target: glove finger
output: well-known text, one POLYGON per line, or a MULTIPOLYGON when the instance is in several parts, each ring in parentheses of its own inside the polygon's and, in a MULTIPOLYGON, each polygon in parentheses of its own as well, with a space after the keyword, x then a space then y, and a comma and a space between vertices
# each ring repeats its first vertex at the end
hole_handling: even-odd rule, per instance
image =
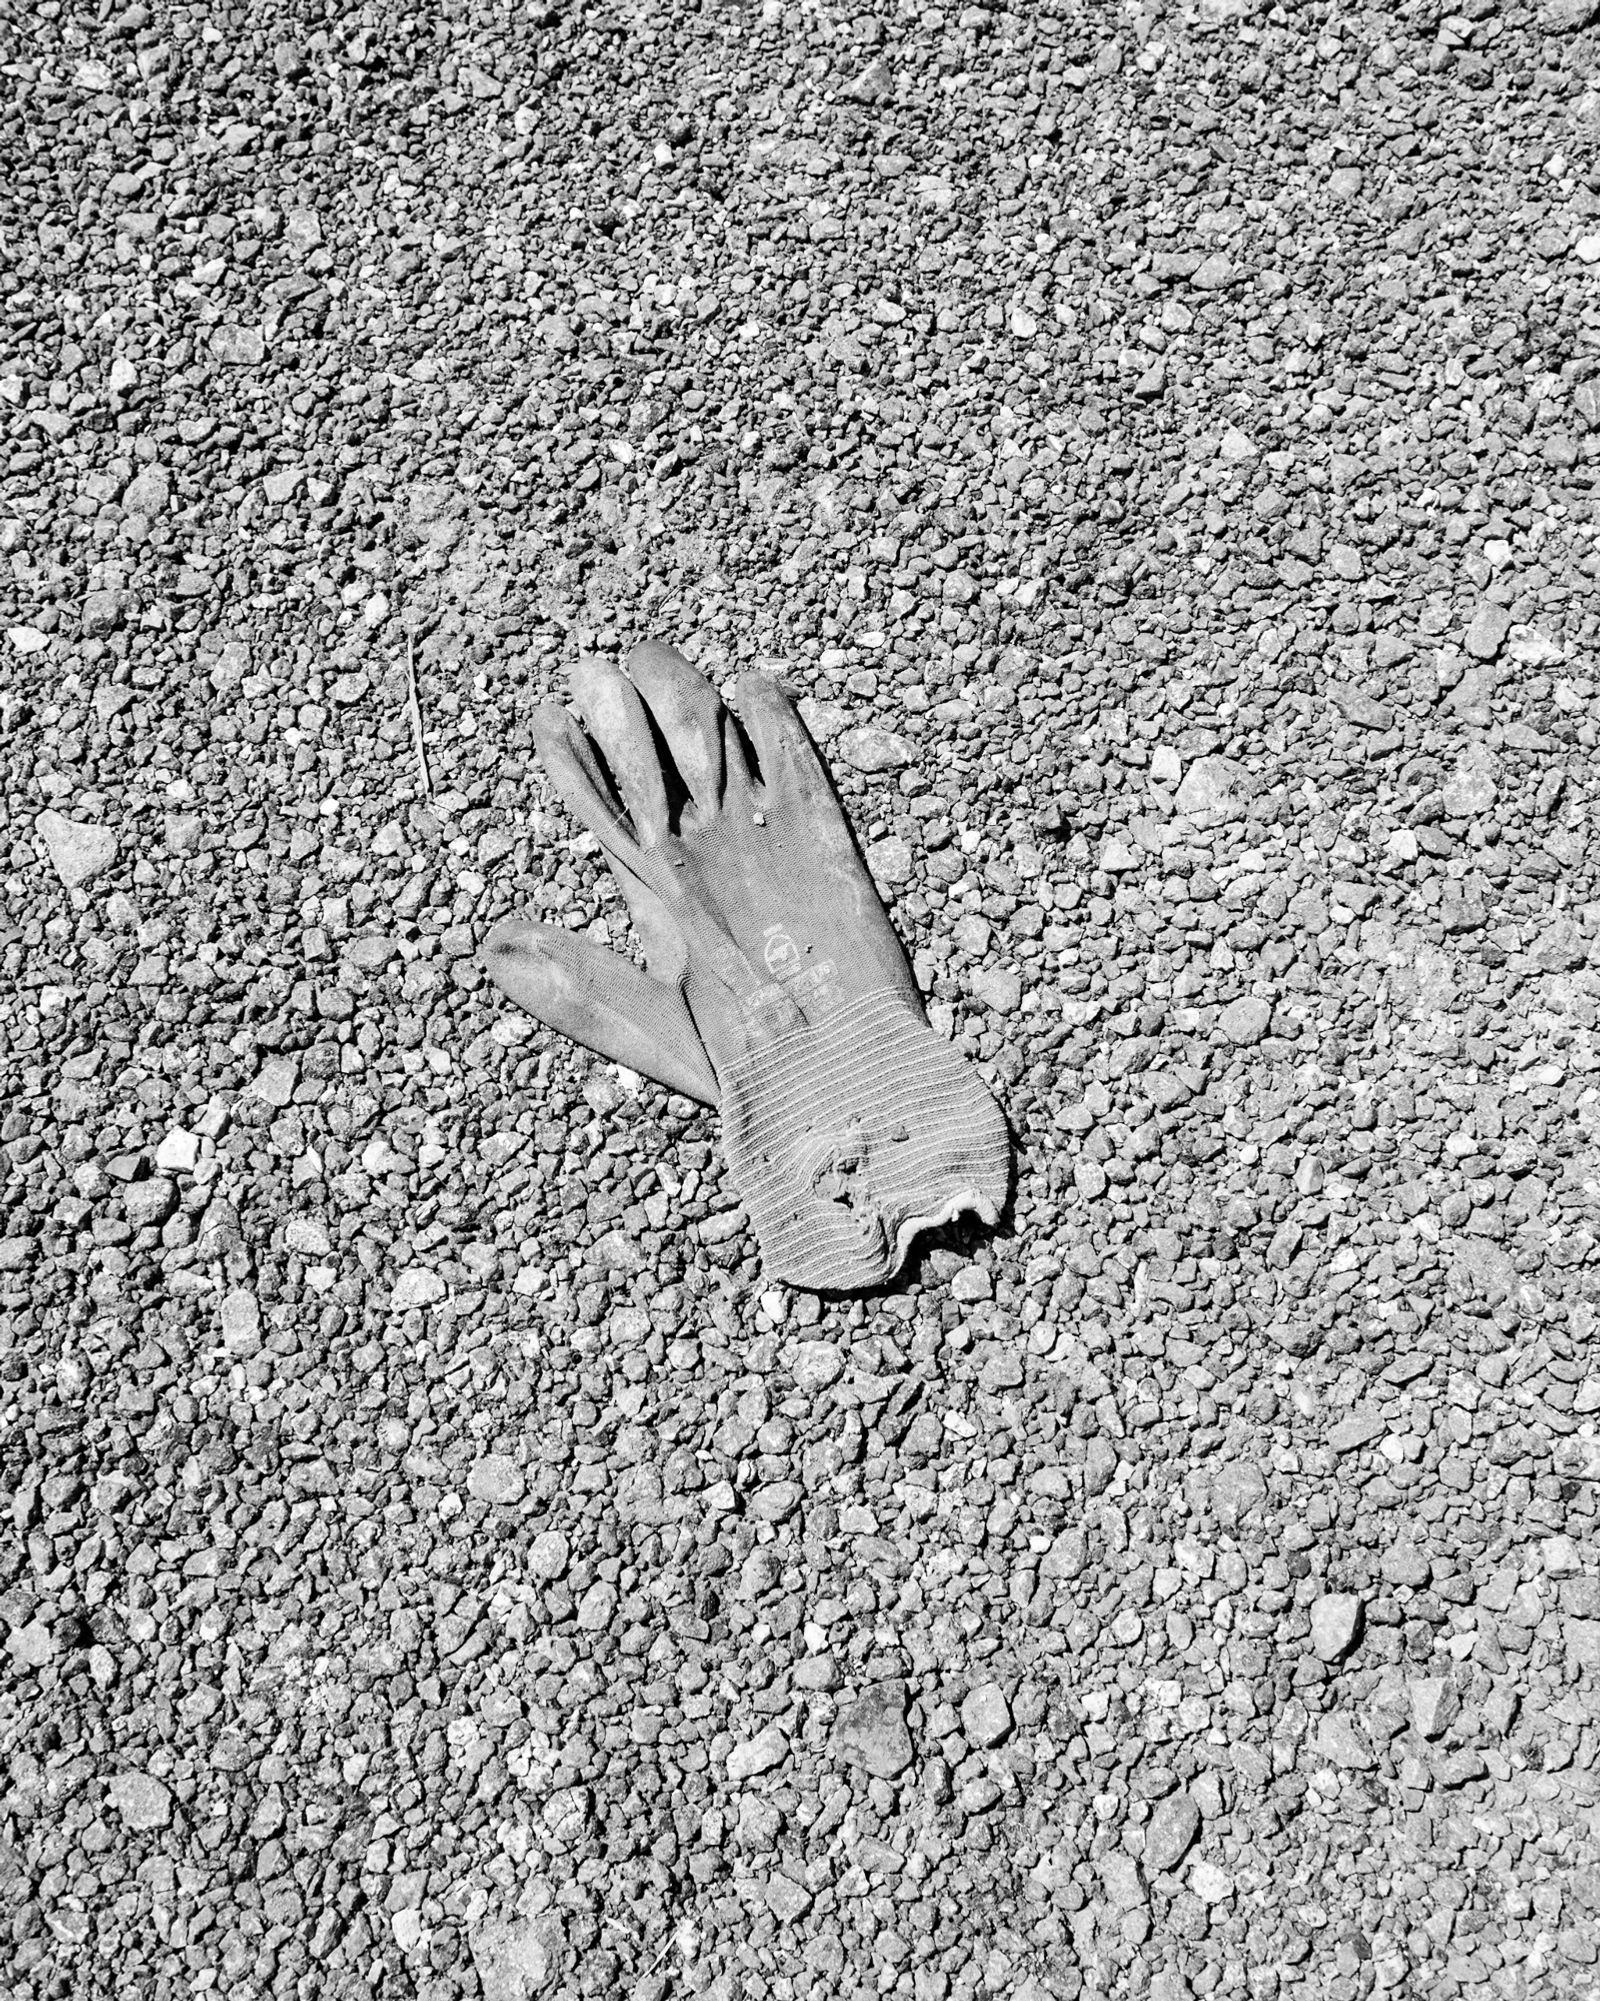
POLYGON ((762 791, 769 801, 791 801, 802 807, 808 832, 830 852, 854 854, 854 844, 827 771, 799 715, 791 694, 773 674, 752 673, 741 676, 734 691, 738 712, 760 765, 762 791))
POLYGON ((719 1099, 717 1080, 679 988, 651 978, 631 962, 585 938, 549 925, 507 922, 491 932, 480 957, 489 976, 514 1001, 536 1019, 604 1057, 655 1079, 667 1088, 712 1105, 719 1099))
POLYGON ((657 846, 668 830, 668 801, 661 759, 650 715, 636 688, 617 668, 598 658, 582 658, 568 675, 572 692, 588 729, 610 769, 641 844, 657 846))
POLYGON ((628 908, 632 926, 643 948, 650 976, 675 985, 683 979, 688 963, 688 951, 682 931, 659 892, 620 857, 612 857, 612 870, 628 908))
POLYGON ((542 703, 532 711, 531 728, 538 754, 545 771, 571 811, 612 854, 636 852, 636 838, 625 809, 591 742, 566 709, 555 703, 542 703))
POLYGON ((724 735, 730 719, 716 690, 678 651, 663 642, 648 640, 632 648, 624 670, 646 702, 692 800, 701 812, 713 812, 722 800, 725 767, 724 735))

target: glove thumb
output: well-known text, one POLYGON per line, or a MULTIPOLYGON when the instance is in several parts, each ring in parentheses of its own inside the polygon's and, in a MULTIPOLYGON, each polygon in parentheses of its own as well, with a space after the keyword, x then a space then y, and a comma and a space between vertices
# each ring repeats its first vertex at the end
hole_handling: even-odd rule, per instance
POLYGON ((592 941, 552 925, 508 922, 492 931, 480 955, 486 971, 507 996, 541 1022, 604 1057, 650 1077, 670 1089, 713 1106, 720 1098, 717 1080, 680 989, 646 974, 630 961, 592 941))

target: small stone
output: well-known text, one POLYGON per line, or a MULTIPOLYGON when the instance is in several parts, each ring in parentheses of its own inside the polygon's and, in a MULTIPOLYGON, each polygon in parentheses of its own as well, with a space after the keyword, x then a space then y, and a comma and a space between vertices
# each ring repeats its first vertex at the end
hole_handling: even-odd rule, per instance
POLYGON ((1219 1022, 1223 1031, 1234 1044, 1242 1046, 1256 1044, 1266 1033, 1271 1020, 1272 1004, 1264 997, 1246 995, 1234 1000, 1221 1011, 1219 1022))
POLYGON ((1247 775, 1245 767, 1226 757, 1218 755, 1204 755, 1195 759, 1185 772, 1174 798, 1175 808, 1182 814, 1217 813, 1230 814, 1236 812, 1247 775))
POLYGON ((530 2001, 547 1987, 553 1972, 551 1956, 538 1920, 518 1917, 505 1922, 484 1921, 469 1932, 470 1945, 484 2001, 530 2001))
POLYGON ((1138 858, 1127 844, 1118 838, 1110 837, 1103 843, 1099 859, 1099 866, 1105 873, 1118 874, 1129 872, 1138 866, 1138 858))
POLYGON ((171 1819, 172 1804, 169 1790, 161 1781, 146 1773, 128 1772, 113 1777, 107 1788, 107 1801, 120 1815, 124 1828, 130 1831, 148 1831, 167 1826, 171 1819))
POLYGON ((803 1498, 803 1490, 797 1482, 780 1480, 763 1485, 755 1490, 749 1502, 750 1510, 758 1519, 772 1523, 784 1521, 793 1514, 803 1498))
POLYGON ((1097 1496, 1108 1487, 1117 1470, 1118 1460, 1115 1448, 1110 1441, 1101 1435, 1090 1440, 1086 1451, 1084 1467, 1085 1490, 1091 1496, 1097 1496))
POLYGON ((867 774, 878 774, 903 769, 915 760, 915 746, 898 733, 874 726, 864 726, 845 731, 837 741, 838 756, 854 769, 867 774))
POLYGON ((178 1192, 174 1183, 161 1175, 144 1181, 131 1183, 124 1192, 124 1207, 128 1222, 136 1229, 159 1227, 173 1213, 178 1201, 178 1192))
POLYGON ((1392 1585, 1420 1589, 1425 1588, 1431 1576, 1431 1561, 1412 1544, 1403 1539, 1386 1543, 1380 1555, 1380 1573, 1385 1582, 1392 1585))
POLYGON ((1012 1717, 1004 1692, 997 1683, 987 1682, 972 1690, 963 1701, 960 1712, 963 1731, 970 1743, 986 1748, 1001 1742, 1012 1728, 1012 1717))
POLYGON ((527 1568, 534 1577, 547 1582, 556 1580, 564 1575, 568 1566, 570 1553, 567 1536, 557 1530, 545 1530, 535 1536, 528 1549, 527 1568))
POLYGON ((1561 1477, 1600 1482, 1600 1436, 1586 1436, 1579 1434, 1556 1440, 1553 1458, 1554 1469, 1561 1477))
POLYGON ((1370 1742, 1360 1727, 1344 1714, 1335 1712, 1322 1715, 1319 1723, 1316 1741, 1317 1751, 1332 1763, 1344 1769, 1369 1770, 1378 1762, 1370 1742))
POLYGON ((833 1742, 838 1754, 851 1764, 858 1765, 872 1777, 893 1778, 911 1762, 914 1750, 905 1720, 906 1695, 903 1683, 892 1679, 872 1685, 856 1701, 841 1708, 834 1727, 833 1742))
POLYGON ((1088 1561, 1087 1539, 1080 1529, 1066 1529, 1055 1538, 1040 1564, 1040 1575, 1046 1578, 1070 1580, 1082 1575, 1088 1561))
POLYGON ((200 1149, 199 1137, 179 1126, 169 1130, 158 1147, 155 1156, 155 1166, 164 1172, 192 1173, 198 1164, 200 1149))
POLYGON ((1383 1436, 1389 1428, 1387 1421, 1374 1412, 1357 1410, 1336 1423, 1328 1434, 1327 1444, 1336 1455, 1343 1456, 1357 1450, 1383 1436))
POLYGON ((1505 607, 1487 599, 1480 602, 1463 638, 1464 649, 1475 659, 1489 661, 1497 657, 1511 626, 1511 612, 1505 607))
POLYGON ((526 1487, 525 1476, 516 1461, 507 1455, 489 1454, 479 1459, 473 1466, 468 1477, 468 1491, 474 1498, 498 1505, 512 1505, 522 1500, 526 1487))
POLYGON ((323 232, 319 214, 312 208, 300 207, 289 210, 285 217, 283 240, 285 252, 297 261, 302 259, 323 242, 323 232))
POLYGON ((753 1738, 735 1746, 727 1759, 727 1775, 730 1782, 738 1783, 759 1775, 783 1763, 789 1755, 788 1739, 775 1722, 769 1725, 753 1738))
POLYGON ((1232 1896, 1234 1887, 1231 1875, 1203 1857, 1193 1864, 1188 1877, 1190 1890, 1208 1906, 1224 1901, 1232 1896))
POLYGON ((765 1888, 766 1901, 770 1910, 782 1923, 794 1923, 806 1915, 813 1903, 812 1895, 803 1885, 780 1873, 774 1873, 767 1881, 765 1888))
POLYGON ((212 328, 209 344, 214 358, 223 365, 240 366, 259 364, 263 359, 266 351, 265 337, 260 327, 245 327, 225 322, 212 328))
POLYGON ((171 480, 167 469, 157 461, 142 469, 123 492, 121 504, 125 514, 138 514, 148 518, 156 516, 166 509, 170 498, 171 480))
POLYGON ((54 1656, 54 1641, 50 1628, 42 1621, 36 1620, 12 1630, 7 1636, 7 1649, 13 1661, 21 1668, 38 1669, 47 1666, 54 1656))
POLYGON ((867 849, 866 857, 871 873, 877 882, 892 886, 908 882, 913 876, 913 857, 909 844, 900 836, 890 835, 875 842, 867 849))
POLYGON ((1143 1872, 1137 1859, 1117 1848, 1100 1858, 1099 1868, 1107 1901, 1119 1910, 1136 1910, 1147 1902, 1147 1892, 1143 1872))
POLYGON ((1177 1791, 1159 1802, 1153 1811, 1145 1833, 1144 1860, 1146 1868, 1152 1872, 1167 1873, 1176 1867, 1196 1839, 1200 1828, 1200 1813, 1197 1805, 1187 1792, 1177 1791))
POLYGON ((81 613, 81 627, 85 637, 102 637, 114 631, 122 623, 124 608, 123 593, 112 588, 86 592, 81 613))
POLYGON ((285 1226, 285 1244, 288 1249, 304 1256, 322 1258, 331 1254, 331 1240, 326 1225, 316 1217, 294 1217, 285 1226))
POLYGON ((40 814, 35 823, 60 880, 68 889, 80 887, 113 864, 118 852, 117 836, 111 829, 95 824, 74 821, 50 809, 40 814))
POLYGON ((1240 274, 1224 253, 1214 252, 1204 258, 1192 275, 1189 282, 1196 289, 1202 291, 1215 291, 1224 289, 1236 282, 1240 274))
POLYGON ((1354 1644, 1362 1622, 1362 1600, 1352 1593, 1327 1593, 1316 1599, 1310 1609, 1312 1647, 1319 1659, 1329 1663, 1341 1659, 1354 1644))
POLYGON ((1497 795, 1498 764, 1493 752, 1482 744, 1473 744, 1463 752, 1453 773, 1442 788, 1442 801, 1446 815, 1452 818, 1471 818, 1487 812, 1494 805, 1497 795))
POLYGON ((298 1076, 297 1067, 292 1058, 274 1057, 266 1061, 251 1087, 254 1095, 273 1109, 287 1108, 292 1099, 298 1076))
POLYGON ((1020 975, 1009 968, 979 968, 972 973, 972 985, 975 996, 994 1012, 1003 1015, 1013 1014, 1021 1004, 1022 988, 1020 975))
POLYGON ((236 1290, 222 1298, 220 1313, 223 1341, 230 1354, 238 1359, 247 1359, 259 1351, 261 1318, 260 1307, 254 1294, 236 1290))
POLYGON ((440 1274, 424 1266, 412 1265, 403 1270, 396 1281, 391 1297, 391 1309, 397 1311, 436 1305, 446 1297, 447 1289, 446 1282, 440 1274))
POLYGON ((1393 711, 1386 705, 1372 697, 1363 689, 1348 683, 1330 684, 1329 695, 1346 720, 1360 727, 1382 732, 1392 727, 1394 719, 1393 711))
POLYGON ((1568 1617, 1562 1623, 1563 1640, 1568 1666, 1581 1668, 1600 1668, 1600 1618, 1568 1617))
POLYGON ((589 1633, 600 1633, 607 1630, 615 1613, 618 1597, 617 1589, 603 1578, 591 1585, 579 1601, 576 1612, 576 1622, 580 1630, 589 1633))
POLYGON ((836 1343, 824 1340, 794 1342, 789 1358, 789 1366, 797 1389, 813 1395, 830 1386, 843 1374, 846 1364, 844 1352, 836 1343))
POLYGON ((952 1295, 959 1303, 970 1304, 987 1300, 993 1297, 993 1285, 989 1272, 981 1265, 971 1264, 962 1267, 954 1275, 951 1282, 952 1295))
POLYGON ((1235 1527, 1243 1516, 1266 1499, 1268 1486, 1264 1472, 1254 1461, 1243 1458, 1229 1461, 1220 1466, 1211 1483, 1212 1501, 1220 1522, 1227 1528, 1235 1527))
POLYGON ((1443 1734, 1460 1713, 1461 1700, 1454 1683, 1444 1677, 1429 1677, 1413 1681, 1408 1689, 1413 1723, 1422 1736, 1431 1740, 1443 1734))
POLYGON ((546 1801, 542 1817, 546 1832, 559 1847, 570 1848, 582 1839, 592 1811, 593 1796, 588 1786, 581 1785, 557 1790, 546 1801))

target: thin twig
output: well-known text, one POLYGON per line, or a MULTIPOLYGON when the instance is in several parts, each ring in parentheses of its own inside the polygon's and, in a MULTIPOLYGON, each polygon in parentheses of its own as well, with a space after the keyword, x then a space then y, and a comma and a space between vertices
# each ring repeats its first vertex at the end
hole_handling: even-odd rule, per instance
POLYGON ((422 720, 415 669, 414 648, 414 635, 407 634, 408 704, 423 793, 431 807, 434 800, 425 749, 422 720))

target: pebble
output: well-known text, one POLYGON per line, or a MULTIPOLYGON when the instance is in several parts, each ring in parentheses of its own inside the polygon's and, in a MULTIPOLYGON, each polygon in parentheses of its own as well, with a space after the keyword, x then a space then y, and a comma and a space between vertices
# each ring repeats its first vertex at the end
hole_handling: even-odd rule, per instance
POLYGON ((199 1162, 201 1145, 199 1136, 178 1126, 167 1133, 156 1150, 154 1162, 157 1169, 167 1173, 192 1174, 199 1162))
POLYGON ((1145 1831, 1143 1854, 1144 1866, 1152 1872, 1169 1873, 1176 1867, 1198 1837, 1201 1823, 1200 1813, 1192 1797, 1185 1791, 1171 1793, 1157 1804, 1145 1831))
POLYGON ((1353 1770, 1369 1770, 1378 1762, 1370 1742, 1364 1731, 1348 1717, 1336 1713, 1324 1715, 1318 1725, 1316 1743, 1318 1752, 1336 1766, 1353 1770))
POLYGON ((728 1756, 727 1773, 731 1782, 740 1783, 769 1771, 782 1764, 790 1754, 788 1740, 778 1725, 772 1723, 754 1737, 735 1746, 728 1756))
POLYGON ((999 1015, 1006 1016, 1014 1013, 1020 1005, 1022 996, 1022 983, 1020 975, 1010 969, 1000 968, 979 968, 971 975, 974 994, 987 1007, 999 1015))
POLYGON ((1423 1677, 1412 1681, 1409 1687, 1411 1713, 1414 1725, 1420 1735, 1431 1740, 1444 1734, 1461 1712, 1460 1694, 1453 1681, 1444 1677, 1423 1677))
POLYGON ((864 726, 849 730, 839 737, 834 748, 837 755, 846 765, 859 772, 874 775, 901 770, 915 761, 915 746, 904 736, 892 730, 875 726, 864 726))
POLYGON ((998 1684, 991 1682, 982 1684, 970 1691, 962 1702, 960 1710, 962 1730, 970 1742, 985 1748, 1001 1743, 1011 1731, 1012 1715, 1004 1693, 998 1684))
POLYGON ((1242 1046, 1250 1046, 1260 1041, 1270 1025, 1272 1010, 1271 1003, 1261 996, 1247 995, 1233 1000, 1221 1011, 1220 1024, 1229 1041, 1242 1046))
POLYGON ((1509 631, 1512 621, 1509 608, 1489 600, 1478 603, 1461 641, 1465 649, 1475 660, 1490 661, 1497 657, 1509 631))
POLYGON ((1233 1878, 1229 1873, 1207 1859, 1196 1859, 1190 1869, 1188 1879, 1190 1889, 1207 1906, 1227 1901, 1234 1893, 1233 1878))
POLYGON ((813 1396, 839 1380, 847 1365, 846 1355, 839 1344, 824 1340, 802 1340, 794 1343, 789 1352, 789 1365, 797 1389, 813 1396))
POLYGON ((390 1300, 391 1309, 396 1311, 436 1305, 446 1298, 448 1289, 445 1279, 437 1272, 421 1266, 408 1266, 395 1281, 390 1300))
POLYGON ((1387 1420, 1377 1413, 1369 1411, 1356 1411, 1334 1423, 1328 1434, 1328 1443, 1331 1450, 1341 1456, 1356 1451, 1382 1437, 1389 1428, 1387 1420))
POLYGON ((475 1462, 468 1476, 468 1489, 474 1498, 500 1505, 513 1505, 522 1499, 526 1489, 526 1481, 522 1470, 515 1460, 503 1454, 489 1454, 475 1462))
POLYGON ((118 1813, 125 1831, 136 1833, 167 1827, 172 1818, 172 1796, 169 1788, 155 1776, 142 1772, 124 1772, 110 1779, 106 1791, 107 1803, 118 1813))
POLYGON ((1356 1594, 1336 1592, 1322 1594, 1310 1606, 1310 1617, 1312 1646, 1318 1658, 1324 1661, 1340 1660, 1355 1643, 1361 1627, 1363 1614, 1362 1600, 1356 1594))
POLYGON ((1174 803, 1178 811, 1185 814, 1213 813, 1232 816, 1238 808, 1247 775, 1245 767, 1233 759, 1218 755, 1202 755, 1190 762, 1175 793, 1174 803))
POLYGON ((120 850, 116 832, 109 827, 73 820, 53 810, 40 813, 35 823, 59 879, 69 890, 80 887, 113 866, 120 850))
POLYGON ((894 1778, 911 1763, 915 1752, 905 1718, 906 1695, 903 1683, 886 1680, 864 1691, 858 1698, 840 1707, 834 1729, 834 1744, 841 1757, 879 1779, 894 1778))

